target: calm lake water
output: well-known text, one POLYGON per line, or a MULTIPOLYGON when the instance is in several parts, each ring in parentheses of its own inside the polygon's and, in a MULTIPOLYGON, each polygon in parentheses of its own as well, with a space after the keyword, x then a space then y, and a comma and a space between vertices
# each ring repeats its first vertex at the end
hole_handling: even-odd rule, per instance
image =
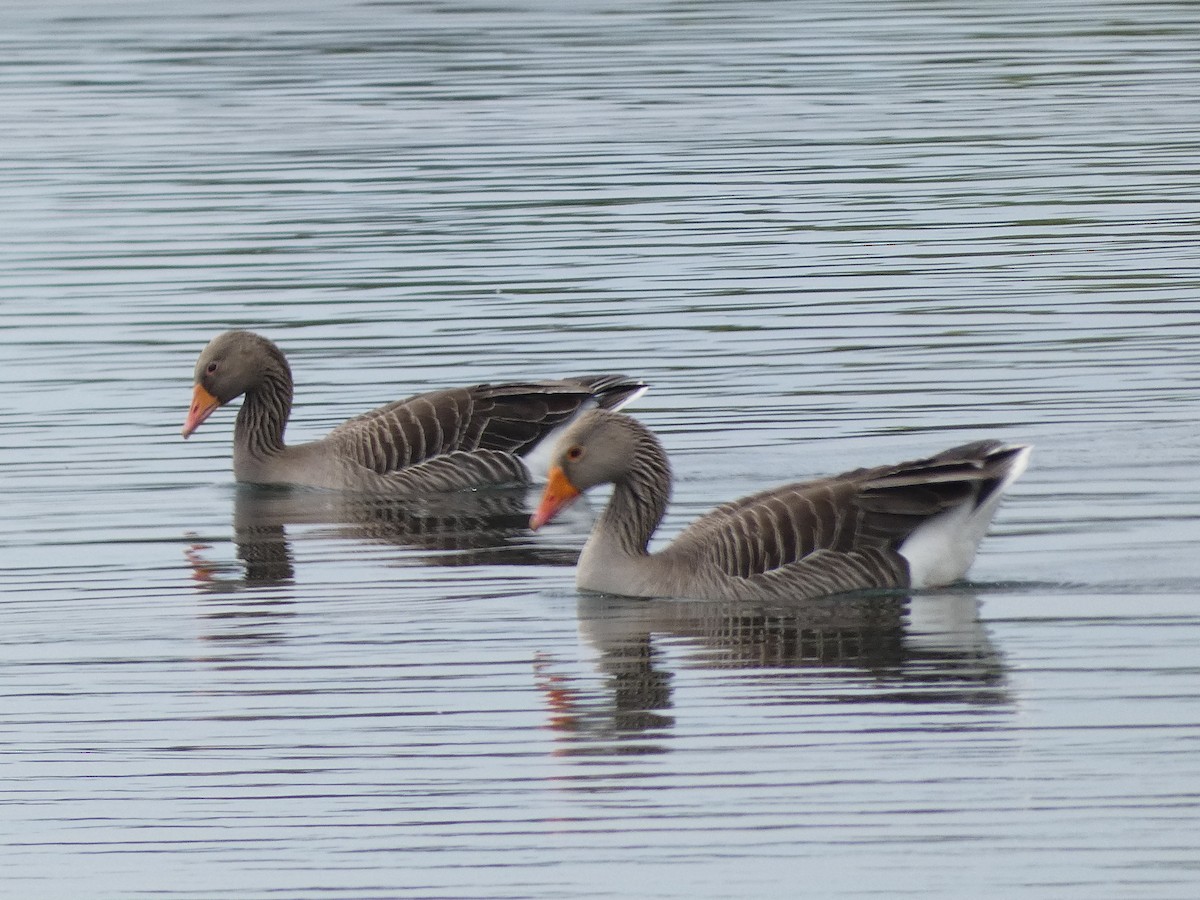
POLYGON ((17 897, 327 898, 792 897, 1195 898, 1200 892, 1200 23, 1193 3, 678 2, 490 4, 213 0, 185 3, 6 2, 0 32, 0 472, 5 488, 0 554, 0 894, 17 897), (235 487, 229 467, 233 411, 218 412, 190 442, 178 438, 198 349, 228 327, 258 329, 284 346, 298 378, 294 441, 390 399, 448 384, 618 370, 654 384, 635 411, 664 437, 679 478, 664 537, 712 505, 782 481, 919 455, 984 435, 1035 443, 1033 463, 1001 511, 967 583, 943 592, 772 607, 580 596, 570 568, 597 507, 581 507, 536 537, 522 526, 532 498, 506 493, 410 507, 235 487))

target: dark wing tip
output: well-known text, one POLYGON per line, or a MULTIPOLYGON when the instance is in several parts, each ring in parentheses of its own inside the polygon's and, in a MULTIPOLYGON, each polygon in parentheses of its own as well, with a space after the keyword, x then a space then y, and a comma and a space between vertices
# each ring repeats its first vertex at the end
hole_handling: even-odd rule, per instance
POLYGON ((621 374, 603 374, 578 376, 569 380, 584 387, 595 399, 600 408, 616 410, 633 401, 649 388, 648 382, 621 374))

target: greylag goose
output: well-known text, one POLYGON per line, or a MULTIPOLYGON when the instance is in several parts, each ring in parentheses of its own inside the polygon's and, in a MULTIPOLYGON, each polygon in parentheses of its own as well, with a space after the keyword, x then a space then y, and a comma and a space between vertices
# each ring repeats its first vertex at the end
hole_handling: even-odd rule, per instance
POLYGON ((535 531, 590 487, 611 482, 614 491, 584 547, 576 571, 580 589, 614 594, 716 600, 807 599, 860 589, 942 586, 962 577, 970 565, 1004 491, 1024 471, 1031 447, 987 440, 956 447, 929 458, 778 487, 722 506, 695 521, 664 549, 650 554, 647 544, 664 516, 672 484, 668 460, 662 445, 648 429, 627 415, 597 410, 585 413, 562 434, 553 452, 547 487, 530 524, 535 531))
POLYGON ((202 351, 195 366, 193 401, 181 432, 186 439, 219 407, 245 394, 234 428, 233 468, 237 481, 262 484, 284 484, 354 491, 377 492, 402 497, 529 481, 529 468, 522 458, 584 410, 592 407, 617 408, 641 395, 647 385, 621 375, 584 376, 568 380, 476 385, 421 394, 380 407, 347 421, 319 440, 289 447, 283 440, 293 401, 293 379, 285 356, 272 341, 248 331, 229 331, 215 337, 202 351))

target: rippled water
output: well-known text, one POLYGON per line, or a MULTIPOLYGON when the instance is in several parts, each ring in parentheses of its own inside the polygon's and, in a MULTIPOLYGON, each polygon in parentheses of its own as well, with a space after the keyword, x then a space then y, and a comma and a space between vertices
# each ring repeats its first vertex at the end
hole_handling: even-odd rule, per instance
POLYGON ((528 3, 130 2, 119 4, 7 3, 0 45, 4 132, 0 147, 0 468, 7 494, 0 529, 0 865, 12 896, 177 897, 989 896, 1194 898, 1200 888, 1200 477, 1200 265, 1197 261, 1200 29, 1191 3, 528 3), (570 567, 596 505, 533 537, 522 525, 530 498, 503 493, 417 507, 234 487, 230 473, 231 411, 218 412, 189 443, 179 439, 196 352, 217 331, 236 326, 264 331, 288 351, 299 385, 292 440, 315 437, 345 417, 428 386, 610 370, 653 382, 636 411, 664 437, 679 477, 666 535, 714 504, 784 480, 923 454, 982 435, 1034 442, 1034 462, 1003 508, 966 585, 942 592, 773 607, 578 596, 570 567))

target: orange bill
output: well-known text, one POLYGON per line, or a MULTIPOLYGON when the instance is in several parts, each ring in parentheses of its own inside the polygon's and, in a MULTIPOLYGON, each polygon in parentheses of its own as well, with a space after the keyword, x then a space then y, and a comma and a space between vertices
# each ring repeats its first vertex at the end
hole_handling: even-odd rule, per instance
POLYGON ((549 470, 549 480, 538 507, 530 521, 530 529, 537 530, 548 522, 563 509, 568 506, 580 495, 580 491, 570 481, 561 467, 556 465, 549 470))
POLYGON ((180 434, 186 439, 221 405, 220 401, 206 390, 201 384, 195 384, 192 404, 180 434))

